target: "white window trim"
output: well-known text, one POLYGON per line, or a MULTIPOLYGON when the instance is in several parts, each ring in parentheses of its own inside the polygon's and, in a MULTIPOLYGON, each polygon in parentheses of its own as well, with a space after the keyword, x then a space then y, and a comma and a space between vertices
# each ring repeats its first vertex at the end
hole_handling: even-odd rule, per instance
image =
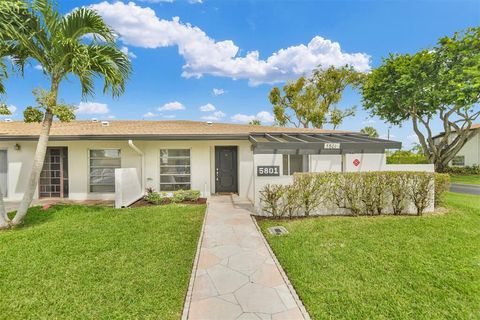
POLYGON ((90 176, 90 168, 91 170, 90 162, 91 158, 90 157, 90 151, 93 150, 119 150, 120 152, 120 168, 122 168, 122 155, 123 153, 121 148, 105 148, 99 147, 97 148, 88 148, 87 151, 87 193, 96 194, 110 194, 115 193, 115 191, 111 192, 103 192, 91 191, 90 176))
POLYGON ((0 148, 0 151, 5 151, 6 153, 6 163, 7 167, 6 184, 6 190, 2 190, 3 194, 4 193, 3 197, 6 198, 8 198, 9 192, 9 170, 9 160, 8 162, 9 156, 9 152, 8 148, 0 148))
MULTIPOLYGON (((158 168, 159 172, 158 179, 159 192, 172 192, 174 191, 162 190, 161 185, 170 185, 174 184, 183 185, 189 184, 190 188, 186 190, 192 190, 192 149, 191 147, 164 147, 159 149, 158 156, 159 154, 158 163, 158 168), (168 158, 177 159, 190 159, 190 164, 188 165, 190 169, 190 174, 162 174, 161 171, 162 164, 161 157, 162 159, 161 152, 163 150, 189 150, 189 156, 173 157, 168 156, 168 158), (161 183, 161 176, 189 176, 190 180, 188 183, 161 183)), ((185 167, 185 165, 168 165, 168 167, 185 167)))

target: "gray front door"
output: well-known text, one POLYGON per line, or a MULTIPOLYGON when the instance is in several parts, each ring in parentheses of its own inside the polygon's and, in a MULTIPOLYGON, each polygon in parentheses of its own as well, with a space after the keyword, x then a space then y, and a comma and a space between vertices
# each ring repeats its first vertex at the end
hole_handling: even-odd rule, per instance
POLYGON ((226 147, 222 146, 220 147, 215 147, 215 190, 217 193, 221 192, 238 193, 237 178, 237 147, 233 146, 226 147))

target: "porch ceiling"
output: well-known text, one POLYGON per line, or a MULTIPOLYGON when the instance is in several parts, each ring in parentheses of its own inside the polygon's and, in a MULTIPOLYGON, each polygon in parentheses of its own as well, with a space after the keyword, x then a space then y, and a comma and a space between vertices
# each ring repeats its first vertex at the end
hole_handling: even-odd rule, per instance
POLYGON ((284 153, 289 154, 293 153, 304 154, 332 154, 372 152, 373 153, 383 153, 387 149, 400 149, 402 145, 401 142, 370 137, 366 135, 355 133, 343 133, 339 134, 323 133, 267 133, 249 134, 249 139, 252 144, 255 153, 284 153))

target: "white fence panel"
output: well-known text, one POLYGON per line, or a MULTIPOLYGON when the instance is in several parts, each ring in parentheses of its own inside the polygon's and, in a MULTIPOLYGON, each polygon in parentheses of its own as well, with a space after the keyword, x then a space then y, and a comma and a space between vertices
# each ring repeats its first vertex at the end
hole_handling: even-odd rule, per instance
POLYGON ((130 205, 134 202, 141 198, 144 194, 140 182, 139 176, 136 168, 119 168, 115 170, 115 207, 118 208, 126 207, 130 205))

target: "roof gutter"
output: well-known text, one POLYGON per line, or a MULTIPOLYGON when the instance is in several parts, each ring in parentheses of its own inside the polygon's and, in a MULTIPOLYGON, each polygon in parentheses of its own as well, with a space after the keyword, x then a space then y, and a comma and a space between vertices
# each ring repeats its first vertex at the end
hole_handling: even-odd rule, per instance
POLYGON ((133 140, 129 139, 128 142, 129 147, 137 153, 141 158, 141 182, 142 194, 145 190, 145 158, 144 154, 133 142, 133 140))

